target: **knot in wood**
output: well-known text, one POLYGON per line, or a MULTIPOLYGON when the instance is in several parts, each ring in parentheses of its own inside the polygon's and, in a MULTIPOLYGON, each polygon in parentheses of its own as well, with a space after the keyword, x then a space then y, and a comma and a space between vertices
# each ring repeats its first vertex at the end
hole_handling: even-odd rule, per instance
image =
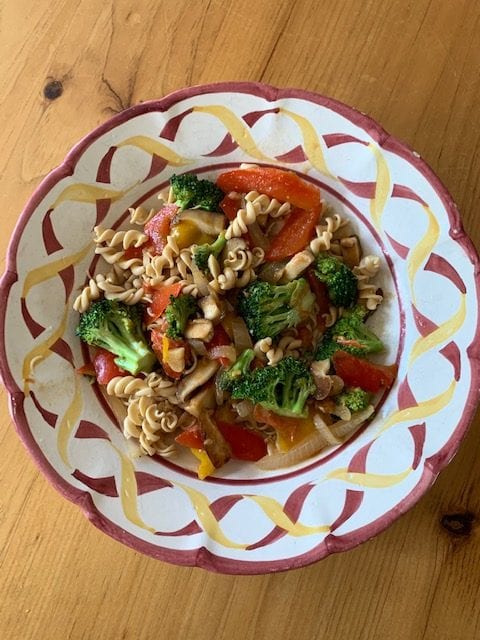
POLYGON ((43 92, 45 97, 49 100, 54 100, 58 98, 62 95, 63 91, 63 86, 61 82, 57 80, 52 80, 47 83, 44 88, 43 92))
POLYGON ((473 514, 467 511, 468 512, 448 514, 444 515, 441 519, 441 524, 446 530, 446 531, 455 536, 466 536, 470 535, 475 518, 473 514))

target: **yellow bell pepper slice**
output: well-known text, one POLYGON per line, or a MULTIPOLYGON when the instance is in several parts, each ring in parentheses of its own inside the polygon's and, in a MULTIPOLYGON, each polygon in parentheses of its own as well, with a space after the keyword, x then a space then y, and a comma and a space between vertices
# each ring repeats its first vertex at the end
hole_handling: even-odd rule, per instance
POLYGON ((212 475, 215 470, 215 468, 208 455, 204 450, 191 448, 190 450, 194 456, 198 459, 200 463, 197 470, 198 479, 202 480, 211 475, 212 475))

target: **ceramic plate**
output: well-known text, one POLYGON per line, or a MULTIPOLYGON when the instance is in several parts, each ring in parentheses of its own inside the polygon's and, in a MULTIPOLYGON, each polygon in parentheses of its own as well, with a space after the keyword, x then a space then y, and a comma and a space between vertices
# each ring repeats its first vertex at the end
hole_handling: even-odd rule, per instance
POLYGON ((455 453, 471 419, 479 392, 478 258, 462 229, 458 212, 447 191, 419 155, 391 137, 370 118, 334 100, 301 90, 279 89, 258 84, 226 83, 186 89, 122 112, 84 138, 40 185, 22 213, 9 248, 7 267, 1 286, 1 372, 10 396, 10 408, 19 435, 49 480, 101 530, 134 549, 165 561, 230 573, 262 573, 298 567, 354 546, 380 532, 416 502, 455 453), (399 374, 395 386, 381 402, 371 423, 344 444, 293 468, 262 474, 251 464, 228 463, 217 477, 200 482, 187 463, 136 456, 95 388, 74 372, 85 356, 74 332, 79 317, 70 308, 90 269, 94 269, 91 235, 93 225, 115 226, 127 218, 127 207, 156 202, 156 195, 172 173, 190 171, 211 179, 221 170, 246 161, 290 168, 320 186, 326 200, 353 221, 366 252, 382 256, 385 302, 375 316, 376 326, 388 347, 383 361, 398 360, 399 374))

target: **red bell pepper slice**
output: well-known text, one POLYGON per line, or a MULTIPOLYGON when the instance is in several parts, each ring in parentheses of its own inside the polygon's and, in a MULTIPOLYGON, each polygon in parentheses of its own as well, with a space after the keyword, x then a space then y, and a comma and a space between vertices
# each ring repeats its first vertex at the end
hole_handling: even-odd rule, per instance
POLYGON ((96 372, 93 363, 87 363, 76 369, 76 371, 78 374, 86 376, 90 378, 95 378, 96 376, 96 372))
POLYGON ((244 428, 239 425, 222 422, 217 422, 217 426, 225 439, 230 446, 232 453, 232 457, 240 460, 251 461, 256 461, 267 455, 267 445, 263 438, 257 434, 244 428))
POLYGON ((177 297, 182 290, 183 284, 179 283, 174 283, 174 284, 161 287, 153 290, 152 300, 147 309, 148 317, 150 322, 161 316, 170 302, 170 296, 177 297))
POLYGON ((320 191, 317 187, 302 179, 293 172, 271 167, 258 167, 247 169, 236 169, 220 174, 217 180, 217 185, 225 192, 233 191, 245 193, 254 190, 283 202, 288 202, 297 207, 308 209, 320 207, 320 191))
POLYGON ((162 252, 166 244, 166 240, 169 233, 171 224, 178 211, 177 205, 173 204, 166 204, 160 209, 150 221, 146 223, 144 230, 146 235, 148 235, 153 245, 156 254, 160 255, 162 252))
POLYGON ((127 260, 134 259, 139 259, 143 257, 143 250, 147 243, 144 243, 144 244, 138 247, 132 246, 127 248, 124 253, 123 258, 123 259, 127 260))
MULTIPOLYGON (((217 324, 214 329, 214 333, 212 339, 206 346, 207 351, 210 352, 213 348, 221 346, 226 346, 232 343, 231 339, 221 324, 217 324)), ((229 359, 225 357, 218 357, 218 360, 223 367, 227 367, 231 364, 229 359)))
POLYGON ((203 440, 200 429, 197 424, 193 427, 184 431, 175 437, 175 441, 179 444, 186 447, 196 449, 204 449, 204 445, 203 440))
POLYGON ((220 207, 227 218, 231 221, 236 217, 237 212, 240 207, 240 202, 238 199, 230 198, 227 194, 220 203, 220 207))
POLYGON ((327 288, 325 283, 319 281, 315 274, 314 270, 311 268, 306 271, 306 276, 311 289, 315 296, 318 308, 319 315, 329 313, 330 306, 330 302, 327 288))
POLYGON ((383 387, 390 388, 395 380, 399 367, 395 364, 386 366, 372 363, 364 359, 359 358, 339 349, 333 356, 333 362, 337 376, 338 374, 347 386, 359 387, 366 391, 374 393, 378 392, 383 387))
POLYGON ((270 262, 284 259, 290 257, 306 248, 313 237, 315 232, 315 227, 318 222, 320 215, 320 206, 306 210, 300 209, 293 209, 285 219, 285 223, 281 230, 273 237, 271 244, 265 255, 265 260, 270 262))
POLYGON ((114 377, 127 375, 125 371, 118 367, 114 360, 115 360, 116 356, 108 351, 103 349, 98 349, 93 361, 93 365, 97 381, 101 384, 108 384, 114 377))

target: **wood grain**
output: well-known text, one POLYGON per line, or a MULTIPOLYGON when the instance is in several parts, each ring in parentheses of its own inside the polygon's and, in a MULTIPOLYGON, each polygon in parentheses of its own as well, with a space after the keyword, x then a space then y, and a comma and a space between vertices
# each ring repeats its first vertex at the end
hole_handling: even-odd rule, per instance
MULTIPOLYGON (((257 80, 280 86, 295 86, 325 93, 367 112, 420 153, 447 184, 459 206, 467 232, 480 244, 478 205, 480 194, 480 3, 469 0, 342 0, 236 0, 124 0, 100 2, 96 0, 0 0, 0 217, 2 225, 0 256, 4 258, 10 234, 29 194, 81 136, 113 114, 142 101, 187 85, 223 80, 257 80)), ((260 639, 266 638, 388 640, 473 640, 480 637, 480 418, 478 414, 456 458, 417 506, 380 536, 358 548, 303 569, 275 575, 244 577, 220 576, 193 569, 170 566, 142 556, 118 544, 91 526, 78 508, 61 498, 38 472, 15 433, 8 414, 6 394, 2 390, 0 418, 0 576, 0 637, 10 640, 197 638, 260 639)))

